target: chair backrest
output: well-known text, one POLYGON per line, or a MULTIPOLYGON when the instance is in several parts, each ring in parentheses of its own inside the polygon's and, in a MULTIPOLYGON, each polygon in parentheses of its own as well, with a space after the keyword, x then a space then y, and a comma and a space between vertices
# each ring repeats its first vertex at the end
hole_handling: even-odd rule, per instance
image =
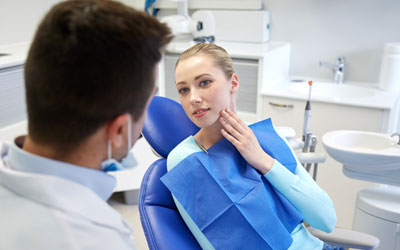
POLYGON ((154 151, 162 157, 166 158, 171 150, 183 140, 189 136, 196 134, 199 129, 187 116, 179 103, 166 97, 155 96, 149 106, 147 116, 142 133, 154 151))
POLYGON ((152 99, 142 133, 145 138, 156 153, 163 157, 152 164, 147 170, 143 178, 139 195, 139 209, 140 217, 145 236, 150 250, 200 249, 200 247, 183 220, 180 215, 169 191, 159 179, 167 172, 166 162, 166 158, 171 150, 178 144, 187 137, 196 133, 199 129, 190 120, 186 115, 180 104, 170 99, 156 96, 152 99))

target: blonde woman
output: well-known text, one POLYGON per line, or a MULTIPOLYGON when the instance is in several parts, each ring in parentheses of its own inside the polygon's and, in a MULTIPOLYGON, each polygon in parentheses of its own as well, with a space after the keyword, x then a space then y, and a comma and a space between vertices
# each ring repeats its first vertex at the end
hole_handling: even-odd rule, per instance
POLYGON ((200 129, 198 133, 185 139, 169 154, 167 162, 168 172, 162 179, 171 192, 178 209, 189 229, 203 249, 282 249, 299 250, 344 249, 331 247, 310 234, 302 222, 305 221, 312 226, 327 232, 332 231, 336 223, 336 215, 331 199, 311 178, 298 161, 284 139, 276 133, 270 119, 248 126, 236 115, 235 97, 239 87, 239 80, 234 70, 230 56, 223 48, 213 44, 197 44, 182 53, 176 63, 175 72, 176 87, 180 97, 180 101, 187 115, 200 129))

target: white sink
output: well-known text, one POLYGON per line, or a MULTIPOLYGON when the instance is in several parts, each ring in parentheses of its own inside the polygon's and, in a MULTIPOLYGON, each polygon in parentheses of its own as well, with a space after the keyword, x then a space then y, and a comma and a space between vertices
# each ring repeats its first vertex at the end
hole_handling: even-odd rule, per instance
MULTIPOLYGON (((333 96, 337 98, 356 98, 372 96, 374 95, 374 91, 368 88, 363 87, 346 83, 344 84, 338 84, 326 82, 321 82, 317 81, 312 83, 312 97, 317 97, 333 96)), ((298 82, 300 83, 295 83, 290 86, 291 91, 293 91, 303 95, 308 95, 309 89, 309 85, 305 82, 298 82)))
POLYGON ((346 176, 353 178, 375 182, 396 185, 400 185, 400 147, 397 143, 399 139, 398 137, 392 137, 387 134, 361 131, 343 130, 337 130, 326 133, 322 138, 323 144, 328 154, 337 161, 343 164, 343 171, 346 176))

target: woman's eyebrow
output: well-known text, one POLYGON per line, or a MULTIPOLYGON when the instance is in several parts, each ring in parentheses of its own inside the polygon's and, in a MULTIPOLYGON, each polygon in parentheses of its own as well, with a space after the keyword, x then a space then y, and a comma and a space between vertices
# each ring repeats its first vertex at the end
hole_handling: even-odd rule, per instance
POLYGON ((210 74, 206 73, 199 75, 195 77, 195 81, 196 80, 202 77, 203 76, 212 76, 210 74))
POLYGON ((176 84, 176 85, 185 84, 187 82, 182 81, 177 83, 176 84))
MULTIPOLYGON (((194 80, 198 80, 200 78, 204 76, 213 76, 211 74, 205 73, 203 74, 201 74, 195 77, 194 80)), ((187 83, 185 81, 181 81, 181 82, 176 83, 176 85, 185 84, 187 83)))

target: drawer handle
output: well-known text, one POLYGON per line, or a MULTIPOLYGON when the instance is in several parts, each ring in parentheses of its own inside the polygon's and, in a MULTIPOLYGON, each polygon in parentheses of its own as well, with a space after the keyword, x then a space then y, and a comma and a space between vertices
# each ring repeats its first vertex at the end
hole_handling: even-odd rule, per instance
POLYGON ((294 105, 292 104, 282 104, 271 102, 268 103, 272 106, 283 108, 294 108, 294 105))

